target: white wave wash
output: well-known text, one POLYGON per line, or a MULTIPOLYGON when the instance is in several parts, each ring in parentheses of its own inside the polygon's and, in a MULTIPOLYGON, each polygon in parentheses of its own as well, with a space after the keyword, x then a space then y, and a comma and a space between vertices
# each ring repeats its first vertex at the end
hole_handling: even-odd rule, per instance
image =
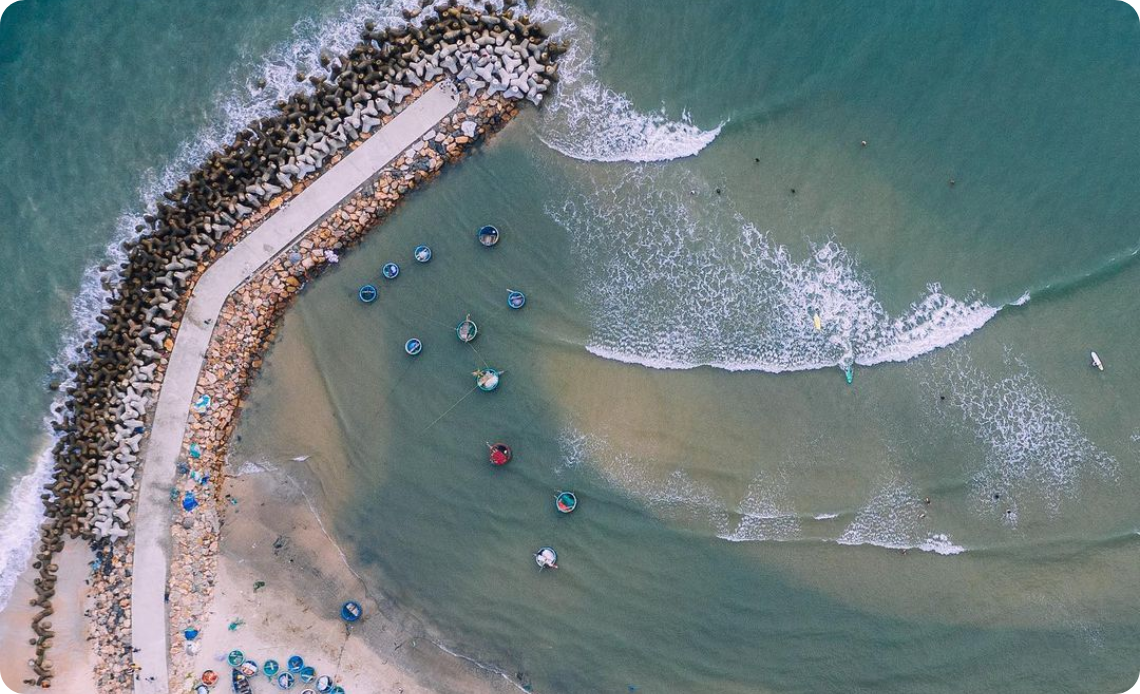
POLYGON ((555 28, 552 38, 556 40, 568 39, 571 43, 568 51, 559 58, 559 84, 552 99, 546 102, 540 114, 539 137, 544 144, 562 154, 579 160, 601 162, 656 162, 694 156, 717 138, 725 122, 710 130, 703 130, 692 123, 688 112, 682 113, 680 120, 671 120, 665 112, 645 113, 637 110, 628 97, 604 85, 596 76, 596 61, 591 29, 584 19, 564 8, 543 1, 530 16, 538 22, 555 28))
POLYGON ((785 501, 786 479, 771 480, 763 475, 758 475, 750 485, 746 495, 738 507, 740 519, 735 530, 730 533, 719 535, 723 539, 735 542, 756 541, 784 541, 799 538, 801 531, 800 521, 796 514, 788 509, 785 501))
MULTIPOLYGON (((828 542, 843 545, 867 545, 890 549, 918 550, 948 556, 966 552, 965 548, 953 543, 947 534, 925 531, 923 527, 924 506, 909 485, 894 476, 886 480, 838 538, 805 534, 802 515, 796 512, 787 501, 785 478, 761 474, 755 478, 733 513, 729 513, 723 500, 708 486, 694 479, 683 470, 674 470, 663 479, 654 479, 646 472, 646 465, 628 455, 612 453, 604 439, 587 434, 571 426, 564 429, 560 437, 564 459, 562 469, 586 467, 609 485, 662 517, 711 527, 717 538, 731 542, 828 542)), ((838 514, 817 514, 813 520, 837 519, 838 514)))
POLYGON ((1076 498, 1082 480, 1088 477, 1113 478, 1118 466, 1116 459, 1098 447, 1085 436, 1065 401, 1049 392, 1031 372, 1024 361, 1006 354, 1003 364, 1005 376, 994 377, 975 365, 968 355, 952 352, 936 363, 931 392, 946 392, 949 405, 958 411, 963 426, 985 450, 984 460, 971 481, 976 496, 1002 515, 1004 522, 1015 526, 1018 516, 1037 509, 1054 516, 1060 511, 1062 500, 1076 498))
POLYGON ((636 166, 623 171, 582 171, 587 190, 546 211, 568 232, 590 293, 585 299, 593 314, 594 330, 586 346, 589 351, 601 357, 657 368, 685 369, 705 365, 724 369, 778 372, 904 361, 953 343, 984 325, 1000 310, 979 300, 959 300, 944 293, 936 283, 901 316, 890 316, 875 296, 874 286, 847 250, 835 241, 812 245, 810 254, 801 259, 731 210, 731 202, 682 169, 636 166), (813 314, 820 314, 822 330, 814 329, 813 314))
POLYGON ((903 550, 915 549, 945 555, 955 555, 965 551, 963 547, 954 544, 947 535, 931 532, 924 528, 925 514, 924 505, 911 487, 897 476, 886 478, 880 485, 879 489, 865 507, 855 515, 854 519, 836 542, 845 545, 871 545, 879 547, 903 550))
MULTIPOLYGON (((172 189, 211 152, 222 148, 252 121, 275 113, 275 103, 299 91, 313 91, 310 82, 297 83, 295 76, 298 71, 308 75, 329 74, 320 64, 322 49, 333 55, 346 53, 358 42, 364 22, 373 20, 380 26, 404 23, 401 10, 420 6, 416 0, 358 0, 321 22, 306 18, 294 25, 292 38, 271 51, 258 65, 236 67, 231 82, 244 86, 218 95, 211 125, 180 145, 175 156, 163 167, 157 167, 142 174, 136 203, 120 215, 102 261, 85 269, 71 307, 72 327, 63 335, 60 349, 50 368, 62 382, 61 391, 73 383, 66 367, 83 358, 83 346, 102 326, 95 321, 120 277, 119 265, 127 260, 121 244, 139 235, 136 229, 164 192, 172 189)), ((50 478, 53 460, 50 450, 58 438, 51 426, 54 414, 45 420, 46 444, 37 455, 33 469, 13 486, 0 516, 0 610, 6 605, 16 579, 31 558, 44 510, 39 494, 50 478)), ((63 402, 62 395, 51 406, 52 413, 58 413, 63 402)), ((501 0, 492 4, 501 7, 501 0)))

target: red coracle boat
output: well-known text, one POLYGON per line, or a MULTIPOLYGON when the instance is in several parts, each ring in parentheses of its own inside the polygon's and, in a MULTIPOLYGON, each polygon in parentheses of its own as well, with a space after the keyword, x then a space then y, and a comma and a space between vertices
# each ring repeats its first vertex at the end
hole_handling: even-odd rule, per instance
POLYGON ((502 466, 508 463, 512 457, 512 452, 510 447, 502 443, 497 443, 493 444, 488 444, 489 452, 489 459, 492 464, 496 466, 502 466))

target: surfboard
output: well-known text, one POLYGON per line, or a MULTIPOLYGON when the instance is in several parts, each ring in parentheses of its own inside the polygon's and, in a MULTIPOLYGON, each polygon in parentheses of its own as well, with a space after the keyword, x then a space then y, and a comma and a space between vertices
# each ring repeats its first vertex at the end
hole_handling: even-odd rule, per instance
POLYGON ((813 315, 813 321, 815 329, 819 332, 822 328, 821 318, 818 312, 813 315))
POLYGON ((847 384, 852 384, 853 380, 853 365, 848 365, 845 370, 845 376, 847 384))
POLYGON ((1092 367, 1093 366, 1102 372, 1104 369, 1103 363, 1099 356, 1095 351, 1091 351, 1090 354, 1092 367))

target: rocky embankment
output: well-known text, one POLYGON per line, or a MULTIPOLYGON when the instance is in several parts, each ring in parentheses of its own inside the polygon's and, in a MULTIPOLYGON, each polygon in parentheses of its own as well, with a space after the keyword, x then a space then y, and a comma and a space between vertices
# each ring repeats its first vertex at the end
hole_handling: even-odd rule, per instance
POLYGON ((163 197, 137 228, 139 236, 123 246, 127 254, 98 322, 103 326, 84 346, 84 360, 71 365, 64 406, 57 412, 54 477, 42 496, 47 514, 34 564, 36 593, 34 677, 26 682, 47 688, 51 683, 52 605, 58 568, 53 559, 68 535, 90 541, 95 554, 92 619, 98 658, 103 665, 96 678, 101 692, 122 692, 132 681, 130 629, 131 523, 148 420, 190 291, 207 267, 275 210, 382 125, 429 84, 451 78, 463 94, 462 110, 380 174, 379 181, 354 197, 232 296, 215 330, 211 354, 199 385, 203 392, 218 388, 208 420, 196 420, 188 431, 186 472, 212 476, 200 513, 176 524, 171 589, 171 630, 182 629, 175 616, 202 607, 191 596, 208 596, 210 558, 216 546, 222 455, 246 384, 278 315, 305 280, 379 221, 401 197, 517 112, 516 101, 539 103, 557 79, 556 55, 565 47, 549 42, 542 28, 508 10, 497 14, 444 4, 406 13, 412 24, 385 30, 366 24, 361 43, 346 55, 321 59, 327 71, 307 77, 313 88, 278 104, 278 113, 250 124, 163 197))

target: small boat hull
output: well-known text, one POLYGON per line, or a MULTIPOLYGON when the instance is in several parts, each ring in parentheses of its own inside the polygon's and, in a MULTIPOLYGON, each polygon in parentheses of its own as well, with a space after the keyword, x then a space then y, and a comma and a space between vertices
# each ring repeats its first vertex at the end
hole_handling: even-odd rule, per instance
POLYGON ((477 236, 479 243, 485 247, 491 247, 495 245, 499 242, 500 236, 499 230, 493 226, 488 225, 479 229, 477 236))
POLYGON ((460 342, 469 343, 475 340, 478 335, 478 327, 473 321, 468 318, 458 324, 456 328, 456 334, 460 342))
POLYGON ((395 263, 386 263, 382 269, 382 273, 385 279, 392 280, 398 277, 400 273, 400 267, 395 263))
POLYGON ((415 248, 414 253, 414 259, 420 263, 428 263, 432 258, 433 254, 431 248, 425 245, 420 245, 415 248))
POLYGON ((526 295, 519 291, 511 290, 508 295, 507 302, 508 307, 515 310, 521 309, 526 304, 526 295))
POLYGON ((404 347, 406 353, 411 356, 415 356, 421 353, 423 346, 421 341, 417 338, 412 338, 407 340, 404 347))
POLYGON ((492 465, 500 466, 506 465, 512 459, 513 455, 511 448, 505 444, 501 443, 496 443, 490 446, 489 459, 492 465))
POLYGON ((370 304, 376 300, 378 296, 378 292, 375 286, 369 284, 361 287, 358 291, 358 297, 360 301, 366 304, 370 304))
POLYGON ((552 547, 541 547, 534 555, 535 560, 540 569, 551 568, 557 569, 557 553, 552 547))
POLYGON ((555 496, 556 508, 560 513, 567 514, 572 513, 576 508, 578 502, 576 497, 572 492, 562 491, 555 496))
POLYGON ((252 688, 248 677, 235 668, 232 672, 232 687, 234 694, 252 694, 252 688))
POLYGON ((486 368, 475 372, 476 382, 478 389, 484 392, 490 392, 495 390, 499 387, 501 379, 500 372, 492 368, 486 368))
POLYGON ((362 609, 359 603, 352 601, 347 601, 342 605, 340 614, 343 620, 350 623, 358 621, 362 615, 362 609))

